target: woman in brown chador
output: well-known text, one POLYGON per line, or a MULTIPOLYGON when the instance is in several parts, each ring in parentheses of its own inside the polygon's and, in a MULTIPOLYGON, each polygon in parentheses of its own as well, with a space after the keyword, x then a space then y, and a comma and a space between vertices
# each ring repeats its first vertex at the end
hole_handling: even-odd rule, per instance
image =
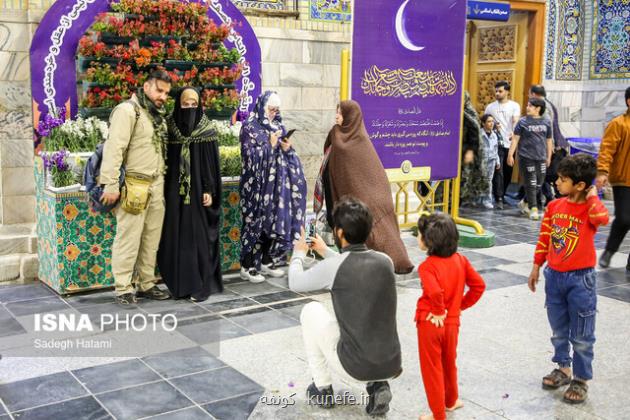
POLYGON ((362 113, 358 103, 351 100, 341 102, 337 109, 336 124, 329 133, 324 147, 325 155, 320 174, 321 183, 316 187, 315 208, 316 213, 325 196, 329 224, 332 226, 331 219, 333 205, 343 196, 350 195, 364 202, 372 212, 374 219, 373 229, 367 244, 369 248, 385 253, 393 260, 396 273, 403 274, 411 272, 413 267, 401 238, 394 209, 390 186, 383 166, 375 150, 364 125, 362 113), (323 188, 324 197, 320 197, 323 188))

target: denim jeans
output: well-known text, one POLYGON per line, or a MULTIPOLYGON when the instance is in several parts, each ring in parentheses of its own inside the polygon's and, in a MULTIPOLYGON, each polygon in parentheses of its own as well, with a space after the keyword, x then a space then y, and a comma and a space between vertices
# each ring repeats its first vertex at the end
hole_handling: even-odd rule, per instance
POLYGON ((597 298, 596 289, 596 273, 593 268, 564 272, 555 271, 547 266, 544 270, 547 315, 552 331, 551 341, 554 348, 554 354, 552 361, 556 363, 561 367, 570 367, 573 361, 573 373, 574 377, 585 380, 592 380, 592 361, 594 356, 593 349, 595 341, 595 319, 597 298), (570 354, 570 343, 573 349, 573 360, 570 354))

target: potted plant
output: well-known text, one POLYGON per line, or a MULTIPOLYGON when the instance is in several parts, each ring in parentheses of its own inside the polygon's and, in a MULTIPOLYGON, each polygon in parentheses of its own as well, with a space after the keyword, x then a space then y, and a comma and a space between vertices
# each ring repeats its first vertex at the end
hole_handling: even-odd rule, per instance
POLYGON ((102 42, 94 42, 91 36, 85 36, 82 37, 79 43, 77 62, 78 69, 82 72, 87 70, 93 62, 99 62, 112 65, 116 65, 120 62, 120 58, 113 57, 110 50, 106 44, 102 42))
POLYGON ((50 154, 46 153, 42 153, 42 157, 46 171, 50 174, 50 185, 46 185, 48 189, 56 193, 62 193, 79 191, 81 184, 76 182, 76 178, 67 160, 69 152, 63 149, 50 154))

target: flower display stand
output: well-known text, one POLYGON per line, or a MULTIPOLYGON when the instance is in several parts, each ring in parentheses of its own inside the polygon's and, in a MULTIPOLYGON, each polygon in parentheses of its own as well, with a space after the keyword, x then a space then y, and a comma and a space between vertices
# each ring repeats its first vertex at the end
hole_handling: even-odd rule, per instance
MULTIPOLYGON (((111 271, 111 250, 116 230, 116 220, 113 214, 93 212, 88 205, 86 192, 55 193, 45 188, 45 181, 43 161, 40 157, 35 157, 35 165, 37 230, 39 266, 39 279, 60 294, 65 294, 113 286, 114 280, 111 271)), ((240 230, 241 224, 240 201, 238 190, 238 178, 224 178, 222 201, 223 207, 220 236, 221 266, 223 271, 240 269, 240 230)))

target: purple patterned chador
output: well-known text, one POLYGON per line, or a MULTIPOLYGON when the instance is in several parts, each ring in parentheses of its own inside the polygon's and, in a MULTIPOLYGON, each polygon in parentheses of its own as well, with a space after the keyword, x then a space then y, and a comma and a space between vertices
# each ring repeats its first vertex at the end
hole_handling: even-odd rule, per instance
POLYGON ((260 270, 265 250, 275 263, 284 258, 292 246, 292 242, 299 237, 301 227, 304 221, 306 202, 306 183, 301 163, 293 147, 284 152, 279 144, 273 148, 269 140, 270 134, 278 130, 286 133, 280 114, 276 114, 275 118, 271 121, 265 116, 265 106, 272 92, 268 91, 258 98, 254 111, 243 125, 240 136, 243 165, 240 186, 243 228, 241 233, 242 253, 242 265, 260 270), (264 249, 264 242, 268 242, 269 250, 264 249))

